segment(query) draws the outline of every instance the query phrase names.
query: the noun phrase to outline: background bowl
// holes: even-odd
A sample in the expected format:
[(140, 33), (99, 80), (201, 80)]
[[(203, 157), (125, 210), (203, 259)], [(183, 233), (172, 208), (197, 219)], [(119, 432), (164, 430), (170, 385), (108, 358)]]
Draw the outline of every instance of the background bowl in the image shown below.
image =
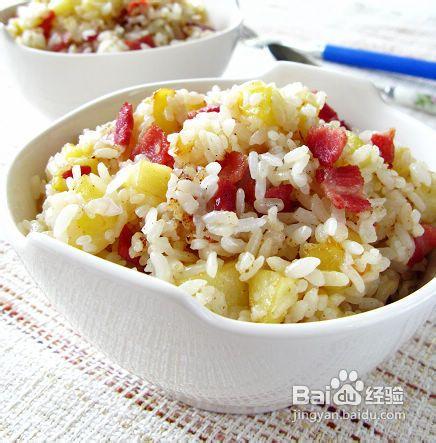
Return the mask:
[[(173, 285), (117, 265), (71, 247), (43, 234), (32, 233), (25, 238), (16, 224), (25, 218), (34, 218), (36, 209), (32, 196), (30, 180), (34, 174), (42, 174), (48, 158), (65, 143), (73, 140), (86, 128), (114, 119), (122, 103), (127, 100), (135, 105), (163, 84), (156, 83), (127, 89), (104, 97), (84, 106), (64, 117), (25, 146), (19, 153), (8, 171), (2, 211), (7, 235), (32, 275), (57, 309), (91, 342), (121, 366), (166, 390), (171, 396), (195, 406), (221, 412), (253, 413), (273, 410), (291, 404), (292, 385), (304, 385), (316, 389), (324, 389), (341, 369), (356, 370), (360, 376), (372, 369), (408, 339), (429, 316), (435, 304), (436, 278), (408, 297), (379, 309), (350, 317), (313, 323), (295, 324), (255, 324), (236, 321), (213, 314)], [(396, 126), (399, 143), (411, 147), (415, 156), (426, 161), (432, 169), (436, 168), (434, 152), (435, 133), (430, 128), (384, 104), (370, 82), (316, 68), (289, 63), (278, 63), (275, 68), (259, 77), (267, 81), (274, 81), (279, 85), (300, 80), (312, 88), (327, 91), (330, 104), (354, 126), (379, 130)], [(207, 92), (215, 83), (226, 88), (241, 80), (207, 79), (163, 83), (171, 87)]]
[(17, 44), (7, 31), (4, 25), (10, 17), (16, 16), (16, 6), (0, 10), (0, 54), (4, 55), (11, 74), (17, 81), (27, 99), (39, 107), (42, 111), (50, 116), (58, 116), (90, 100), (114, 90), (143, 83), (195, 77), (215, 77), (221, 75), (228, 63), (238, 39), (242, 18), (235, 0), (204, 0), (211, 24), (217, 32), (203, 38), (175, 45), (136, 51), (100, 54), (69, 54), (38, 50)]

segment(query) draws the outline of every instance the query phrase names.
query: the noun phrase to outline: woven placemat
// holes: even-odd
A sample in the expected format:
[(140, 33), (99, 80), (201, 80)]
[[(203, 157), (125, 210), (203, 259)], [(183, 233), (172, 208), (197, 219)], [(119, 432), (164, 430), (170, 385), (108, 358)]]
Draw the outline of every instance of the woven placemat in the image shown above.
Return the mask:
[[(404, 405), (367, 406), (370, 413), (404, 411), (404, 418), (388, 420), (380, 419), (346, 419), (354, 410), (350, 407), (319, 405), (287, 408), (273, 413), (251, 416), (215, 414), (195, 409), (167, 398), (163, 392), (112, 363), (74, 332), (63, 318), (53, 309), (28, 275), (15, 253), (8, 244), (0, 241), (0, 439), (9, 440), (106, 440), (156, 439), (175, 440), (183, 439), (202, 440), (242, 441), (325, 440), (329, 439), (434, 441), (436, 437), (433, 421), (435, 414), (432, 391), (435, 369), (432, 365), (434, 353), (435, 321), (427, 321), (416, 336), (391, 358), (363, 379), (367, 386), (401, 386), (404, 390)], [(333, 417), (314, 422), (321, 412), (328, 413)], [(295, 421), (296, 414), (302, 411), (310, 415)]]

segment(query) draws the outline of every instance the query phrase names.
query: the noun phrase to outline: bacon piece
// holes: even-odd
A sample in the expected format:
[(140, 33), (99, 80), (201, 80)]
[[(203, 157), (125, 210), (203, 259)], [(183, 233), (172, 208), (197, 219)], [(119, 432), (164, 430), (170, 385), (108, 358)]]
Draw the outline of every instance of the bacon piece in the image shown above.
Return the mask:
[(238, 184), (237, 187), (243, 189), (245, 194), (245, 202), (250, 204), (253, 205), (255, 200), (255, 180), (251, 177), (249, 169), (247, 168), (244, 175), (241, 180)]
[(140, 137), (137, 144), (133, 149), (130, 156), (130, 159), (134, 160), (135, 156), (139, 154), (143, 154), (152, 162), (172, 167), (174, 166), (174, 159), (168, 152), (170, 145), (164, 133), (154, 122)]
[(119, 145), (125, 146), (129, 145), (134, 124), (133, 113), (133, 108), (131, 104), (126, 101), (122, 106), (120, 110), (116, 121), (114, 138), (114, 142)]
[(368, 210), (371, 208), (370, 202), (363, 196), (363, 189), (364, 181), (359, 168), (353, 165), (338, 167), (321, 166), (316, 172), (316, 180), (320, 185), (325, 194), (330, 200), (334, 206), (340, 209), (345, 209), (351, 212), (360, 212)]
[(348, 124), (343, 120), (341, 120), (335, 110), (330, 106), (326, 103), (325, 103), (323, 107), (320, 111), (318, 115), (318, 117), (328, 123), (334, 120), (336, 120), (340, 122), (341, 126), (349, 130), (350, 128)]
[[(235, 199), (236, 201), (236, 191), (240, 188), (244, 190), (245, 196), (245, 202), (253, 205), (255, 198), (255, 181), (251, 178), (248, 166), (247, 158), (244, 154), (234, 151), (226, 154), (226, 157), (220, 162), (222, 168), (219, 174), (219, 187), (221, 182), (221, 181), (231, 183), (234, 187)], [(233, 190), (229, 187), (228, 188), (233, 194)]]
[(71, 43), (71, 34), (68, 32), (61, 33), (57, 32), (52, 32), (49, 40), (48, 41), (48, 48), (50, 51), (57, 52), (62, 52), (68, 49), (68, 48)]
[(87, 35), (87, 38), (86, 36), (85, 41), (90, 43), (96, 41), (98, 37), (99, 33), (97, 32), (94, 33), (96, 34)]
[(434, 249), (436, 248), (436, 227), (425, 224), (421, 224), (424, 229), (424, 234), (419, 237), (414, 238), (415, 248), (414, 252), (408, 263), (408, 267), (412, 267), (417, 263), (421, 262), (425, 257), (428, 254)]
[(336, 192), (341, 193), (348, 193), (353, 194), (361, 192), (364, 185), (364, 181), (359, 168), (354, 165), (346, 165), (348, 166), (336, 167), (320, 167), (316, 172), (316, 180), (321, 184), (325, 182), (327, 185), (334, 184)]
[(227, 180), (233, 183), (239, 182), (243, 177), (248, 167), (247, 157), (243, 154), (235, 151), (233, 151), (226, 154), (225, 158), (219, 162), (222, 168), (219, 174), (220, 178)]
[(56, 16), (55, 12), (51, 10), (49, 10), (48, 14), (43, 20), (39, 26), (41, 29), (42, 27), (44, 37), (47, 39), (50, 37), (51, 31), (53, 27), (53, 22)]
[(200, 113), (219, 112), (220, 110), (220, 105), (208, 105), (206, 106), (201, 108), (197, 110), (195, 110), (188, 112), (187, 117), (187, 119), (191, 119), (195, 117), (196, 115)]
[(129, 263), (137, 267), (141, 266), (139, 262), (139, 257), (131, 258), (129, 253), (129, 249), (131, 245), (132, 238), (134, 234), (126, 224), (122, 229), (119, 237), (118, 244), (118, 255)]
[(351, 212), (357, 213), (365, 211), (371, 208), (370, 202), (365, 198), (357, 195), (349, 194), (343, 194), (331, 193), (330, 198), (334, 206), (340, 209), (345, 209)]
[(318, 158), (321, 164), (325, 166), (332, 166), (339, 158), (347, 142), (347, 137), (344, 129), (324, 126), (310, 128), (306, 140), (306, 144), (311, 151), (314, 157)]
[(327, 123), (333, 120), (339, 120), (338, 114), (337, 114), (335, 110), (326, 103), (325, 103), (323, 107), (319, 112), (318, 118), (322, 119)]
[(208, 210), (225, 211), (229, 211), (236, 212), (236, 196), (237, 188), (234, 183), (228, 180), (220, 178), (218, 182), (218, 189), (214, 196), (208, 203)]
[[(90, 166), (80, 166), (81, 175), (88, 175), (90, 174), (92, 170)], [(62, 178), (66, 179), (73, 176), (72, 168), (66, 171), (62, 174)]]
[(395, 150), (394, 141), (395, 133), (395, 129), (391, 128), (390, 130), (384, 133), (377, 133), (373, 134), (371, 138), (371, 142), (379, 148), (380, 154), (383, 158), (386, 163), (391, 167), (392, 167), (394, 159)]
[(151, 35), (147, 35), (135, 40), (125, 40), (125, 44), (129, 47), (130, 50), (138, 50), (142, 49), (142, 44), (146, 43), (149, 47), (153, 48), (156, 47), (153, 37)]
[(128, 16), (127, 9), (122, 9), (119, 15), (115, 18), (115, 22), (120, 25), (123, 26), (125, 25), (128, 18)]
[(265, 196), (267, 198), (277, 198), (282, 200), (284, 204), (284, 207), (283, 211), (288, 212), (293, 211), (293, 202), (291, 194), (293, 190), (293, 186), (289, 184), (282, 184), (278, 186), (271, 187), (266, 191)]
[(127, 14), (131, 16), (136, 15), (144, 14), (148, 6), (148, 1), (146, 0), (133, 0), (128, 3), (126, 10), (127, 10)]

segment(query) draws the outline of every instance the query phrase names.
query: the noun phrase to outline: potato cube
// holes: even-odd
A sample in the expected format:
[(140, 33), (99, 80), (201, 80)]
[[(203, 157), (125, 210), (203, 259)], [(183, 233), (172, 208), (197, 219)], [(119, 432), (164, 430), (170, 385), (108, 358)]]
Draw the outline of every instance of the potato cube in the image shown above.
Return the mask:
[(156, 205), (166, 200), (166, 194), (168, 186), (168, 182), (172, 171), (169, 167), (155, 163), (150, 162), (146, 160), (142, 160), (131, 169), (133, 169), (127, 181), (127, 186), (130, 186), (134, 188), (135, 192), (151, 197), (148, 199), (150, 203)]
[(112, 243), (106, 238), (105, 233), (106, 231), (114, 229), (118, 218), (117, 216), (106, 217), (98, 214), (91, 218), (84, 211), (80, 217), (72, 221), (68, 229), (69, 244), (80, 249), (86, 249), (81, 245), (77, 245), (76, 240), (82, 236), (90, 236), (94, 249), (86, 251), (95, 254), (100, 252)]
[(88, 175), (82, 175), (74, 185), (73, 188), (74, 192), (80, 194), (86, 202), (95, 199), (100, 198), (105, 194), (94, 185)]
[(49, 8), (54, 11), (56, 15), (63, 16), (69, 15), (73, 13), (74, 11), (75, 2), (72, 0), (51, 0), (49, 4)]
[(266, 323), (281, 323), (284, 319), (288, 310), (297, 300), (297, 293), (295, 287), (295, 280), (283, 276), (277, 272), (269, 270), (262, 270), (249, 280), (249, 299), (252, 319), (257, 322)]
[(209, 285), (213, 286), (224, 294), (227, 302), (228, 309), (248, 309), (249, 302), (248, 291), (248, 285), (246, 282), (242, 282), (239, 278), (240, 274), (235, 267), (235, 261), (225, 263), (222, 267), (220, 267), (214, 279), (207, 274), (203, 273), (178, 281), (178, 285), (186, 281), (194, 279), (202, 279), (207, 281)]
[(330, 238), (324, 243), (305, 243), (300, 248), (300, 255), (302, 258), (307, 257), (315, 257), (321, 260), (319, 267), (320, 270), (329, 271), (340, 271), (340, 268), (344, 261), (345, 254), (340, 244)]

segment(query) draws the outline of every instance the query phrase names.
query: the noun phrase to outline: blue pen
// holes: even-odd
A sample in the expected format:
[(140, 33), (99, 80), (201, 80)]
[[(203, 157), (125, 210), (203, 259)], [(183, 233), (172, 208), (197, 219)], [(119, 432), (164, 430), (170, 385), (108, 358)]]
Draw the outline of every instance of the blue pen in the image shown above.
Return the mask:
[(323, 60), (344, 64), (370, 69), (380, 70), (392, 72), (431, 79), (436, 79), (436, 61), (430, 61), (401, 56), (382, 53), (378, 52), (327, 44), (319, 54)]
[(277, 60), (291, 60), (304, 63), (314, 64), (313, 60), (318, 58), (337, 63), (349, 65), (364, 68), (392, 72), (435, 80), (436, 78), (436, 61), (424, 60), (408, 57), (389, 54), (373, 51), (351, 48), (343, 46), (328, 44), (311, 48), (303, 48), (295, 46), (288, 42), (275, 38), (261, 37), (252, 29), (244, 25), (241, 30), (241, 39), (251, 46), (263, 47), (267, 46), (273, 54)]

